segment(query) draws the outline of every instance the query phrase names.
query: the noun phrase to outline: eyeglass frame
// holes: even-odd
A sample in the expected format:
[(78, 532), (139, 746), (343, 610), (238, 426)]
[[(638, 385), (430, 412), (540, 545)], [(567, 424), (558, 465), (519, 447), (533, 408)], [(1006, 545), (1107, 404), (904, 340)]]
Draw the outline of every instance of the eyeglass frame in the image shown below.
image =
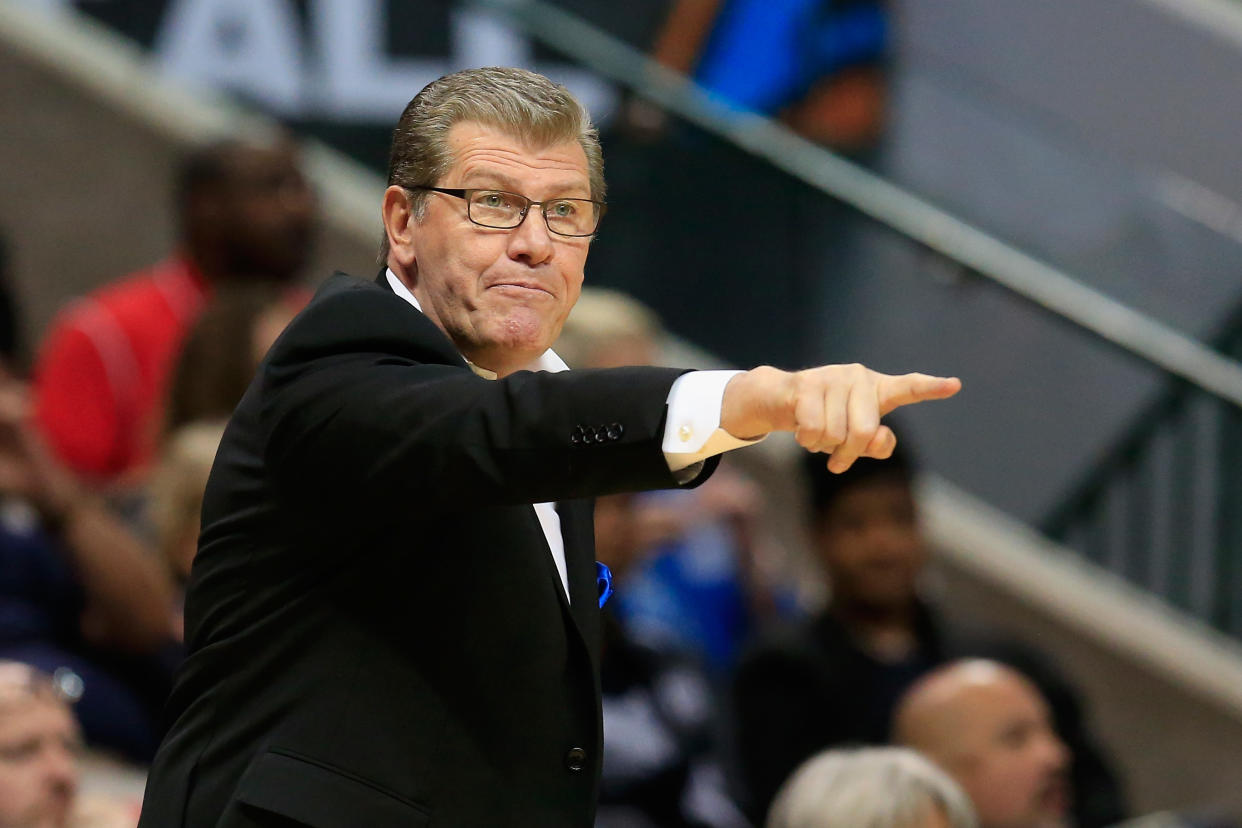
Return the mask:
[[(545, 221), (545, 225), (550, 233), (566, 238), (591, 238), (595, 236), (603, 217), (607, 210), (607, 203), (596, 200), (572, 197), (561, 197), (539, 201), (533, 200), (521, 194), (497, 188), (446, 188), (423, 185), (415, 185), (402, 188), (409, 190), (421, 190), (440, 193), (460, 198), (466, 202), (468, 220), (475, 225), (489, 229), (514, 230), (521, 226), (532, 206), (539, 206), (541, 214)], [(501, 193), (525, 200), (526, 205), (521, 211), (518, 222), (510, 227), (502, 227), (484, 224), (474, 219), (471, 214), (471, 193), (490, 192)], [(562, 201), (587, 202), (598, 208), (594, 227), (590, 233), (582, 234), (566, 234), (552, 229), (546, 211), (542, 209), (544, 205)]]

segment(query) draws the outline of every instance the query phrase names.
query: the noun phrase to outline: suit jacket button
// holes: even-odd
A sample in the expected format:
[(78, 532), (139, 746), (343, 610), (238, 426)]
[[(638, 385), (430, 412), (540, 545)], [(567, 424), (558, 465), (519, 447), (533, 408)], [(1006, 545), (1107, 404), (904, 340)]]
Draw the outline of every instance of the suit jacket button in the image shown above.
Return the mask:
[(577, 772), (581, 771), (585, 767), (586, 761), (586, 750), (576, 747), (569, 750), (565, 757), (565, 762), (567, 767), (570, 771)]

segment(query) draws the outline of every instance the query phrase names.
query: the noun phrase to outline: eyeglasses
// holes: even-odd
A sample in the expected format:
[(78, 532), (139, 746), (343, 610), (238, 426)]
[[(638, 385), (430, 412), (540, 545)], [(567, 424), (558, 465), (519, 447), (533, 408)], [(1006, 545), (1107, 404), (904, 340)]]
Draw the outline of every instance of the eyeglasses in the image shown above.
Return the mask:
[(519, 194), (493, 189), (459, 189), (424, 186), (416, 186), (407, 189), (428, 190), (464, 199), (467, 204), (467, 215), (470, 221), (480, 226), (495, 229), (512, 229), (520, 226), (532, 206), (539, 206), (549, 231), (558, 235), (570, 237), (593, 236), (606, 209), (605, 203), (588, 199), (574, 198), (562, 198), (534, 201)]

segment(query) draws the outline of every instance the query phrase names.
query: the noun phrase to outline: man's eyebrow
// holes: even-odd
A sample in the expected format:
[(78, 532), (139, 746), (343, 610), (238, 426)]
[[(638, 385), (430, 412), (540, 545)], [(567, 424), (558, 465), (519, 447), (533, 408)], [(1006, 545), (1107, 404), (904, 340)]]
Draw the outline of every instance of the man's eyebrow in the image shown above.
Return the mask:
[[(482, 183), (512, 192), (525, 195), (522, 191), (523, 185), (516, 180), (501, 172), (492, 170), (480, 169), (469, 173), (463, 178), (463, 183)], [(589, 194), (589, 186), (577, 181), (562, 181), (551, 187), (550, 191), (556, 193), (578, 192), (585, 194)]]
[(513, 179), (501, 172), (484, 169), (470, 171), (463, 179), (463, 183), (483, 183), (507, 189), (512, 189), (515, 191), (519, 184)]

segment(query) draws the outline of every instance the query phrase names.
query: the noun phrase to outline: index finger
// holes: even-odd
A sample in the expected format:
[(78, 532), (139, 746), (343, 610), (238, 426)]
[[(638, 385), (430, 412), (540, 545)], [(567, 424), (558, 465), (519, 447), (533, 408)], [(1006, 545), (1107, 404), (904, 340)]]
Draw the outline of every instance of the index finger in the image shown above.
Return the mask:
[(939, 377), (916, 373), (895, 376), (881, 375), (877, 385), (877, 397), (882, 417), (898, 407), (921, 402), (948, 398), (959, 392), (962, 386), (960, 379), (953, 377)]

